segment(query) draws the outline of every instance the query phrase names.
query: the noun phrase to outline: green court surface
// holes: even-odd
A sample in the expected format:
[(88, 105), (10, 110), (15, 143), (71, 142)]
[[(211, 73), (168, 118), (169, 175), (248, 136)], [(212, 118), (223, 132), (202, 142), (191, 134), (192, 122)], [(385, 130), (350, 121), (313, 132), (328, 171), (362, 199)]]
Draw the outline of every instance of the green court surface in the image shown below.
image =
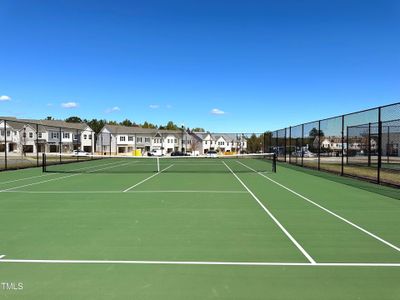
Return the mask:
[(365, 182), (361, 187), (333, 180), (314, 171), (304, 172), (279, 164), (277, 173), (271, 172), (270, 162), (258, 159), (230, 159), (180, 160), (162, 160), (160, 173), (138, 167), (151, 160), (96, 160), (55, 166), (43, 174), (40, 168), (0, 172), (0, 299), (319, 299), (400, 299), (400, 199), (388, 195), (399, 194), (399, 190), (386, 188), (387, 193), (380, 192), (383, 188)]

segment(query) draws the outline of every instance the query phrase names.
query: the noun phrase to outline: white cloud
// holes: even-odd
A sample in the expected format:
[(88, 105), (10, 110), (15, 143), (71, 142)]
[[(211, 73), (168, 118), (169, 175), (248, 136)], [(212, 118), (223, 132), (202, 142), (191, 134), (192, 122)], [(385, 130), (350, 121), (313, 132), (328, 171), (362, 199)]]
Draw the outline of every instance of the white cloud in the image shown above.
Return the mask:
[(11, 97), (6, 95), (1, 95), (0, 98), (0, 102), (2, 102), (11, 101)]
[(78, 103), (74, 102), (64, 102), (66, 103), (62, 103), (61, 106), (64, 108), (70, 109), (72, 108), (76, 108), (78, 107)]
[(48, 103), (47, 105), (48, 107), (52, 107), (53, 105), (53, 103)]
[(152, 104), (148, 106), (150, 107), (148, 108), (154, 109), (158, 109), (160, 106), (156, 104)]
[(115, 106), (106, 110), (106, 113), (110, 113), (120, 111), (120, 108), (117, 106)]
[(167, 109), (171, 109), (172, 107), (173, 106), (169, 104), (167, 105), (166, 106)]
[(211, 110), (211, 114), (218, 115), (224, 115), (225, 113), (225, 112), (217, 108), (215, 108)]

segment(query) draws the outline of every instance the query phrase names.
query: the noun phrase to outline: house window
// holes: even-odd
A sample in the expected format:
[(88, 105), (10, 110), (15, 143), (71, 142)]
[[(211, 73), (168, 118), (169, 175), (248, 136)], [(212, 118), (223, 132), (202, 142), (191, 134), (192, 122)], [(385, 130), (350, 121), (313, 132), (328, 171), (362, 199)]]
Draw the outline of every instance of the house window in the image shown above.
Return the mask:
[(137, 137), (137, 141), (138, 143), (142, 143), (142, 137)]
[(128, 141), (133, 142), (134, 138), (133, 140), (133, 136), (128, 136)]
[(150, 138), (145, 138), (145, 142), (148, 143), (150, 142)]
[(85, 133), (84, 135), (84, 139), (86, 140), (87, 139), (87, 135)]
[(120, 140), (121, 142), (125, 142), (125, 136), (120, 136)]
[(207, 141), (204, 141), (205, 145), (207, 145)]
[(29, 132), (29, 138), (33, 138), (33, 133), (31, 132)]
[(178, 143), (177, 139), (175, 139), (175, 143)]
[(60, 135), (59, 137), (59, 132), (51, 132), (51, 138), (54, 139), (59, 139)]
[(11, 133), (11, 131), (9, 130), (7, 130), (7, 137), (10, 137)]
[(78, 140), (79, 139), (79, 135), (77, 134), (74, 135), (74, 140)]
[(38, 138), (42, 139), (40, 138), (42, 138), (42, 133), (40, 131), (38, 134)]
[(70, 133), (66, 132), (63, 133), (63, 138), (65, 139), (69, 139), (70, 137)]
[[(23, 138), (26, 138), (26, 132), (23, 133)], [(7, 134), (8, 136), (8, 131)]]

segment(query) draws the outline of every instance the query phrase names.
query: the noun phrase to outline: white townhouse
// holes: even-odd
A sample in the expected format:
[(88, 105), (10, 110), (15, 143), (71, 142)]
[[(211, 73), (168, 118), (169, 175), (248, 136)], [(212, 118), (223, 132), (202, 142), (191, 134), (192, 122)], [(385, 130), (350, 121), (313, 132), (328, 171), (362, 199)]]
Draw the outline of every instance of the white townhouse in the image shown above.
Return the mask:
[(191, 147), (193, 138), (186, 131), (178, 130), (165, 130), (137, 127), (132, 127), (117, 125), (105, 125), (98, 135), (96, 142), (96, 152), (100, 154), (112, 154), (116, 155), (121, 154), (131, 154), (134, 150), (141, 150), (142, 156), (153, 150), (161, 150), (165, 153), (169, 153), (180, 150), (191, 151)]
[(196, 151), (197, 151), (201, 154), (205, 154), (210, 151), (216, 150), (215, 147), (215, 140), (211, 133), (203, 132), (192, 132), (192, 137), (193, 135)]
[(213, 134), (206, 132), (192, 132), (194, 139), (199, 145), (199, 153), (205, 154), (209, 151), (217, 151), (222, 153), (231, 152), (247, 152), (247, 140), (245, 136), (240, 134), (221, 134), (217, 133)]
[[(321, 143), (321, 149), (336, 152), (341, 152), (342, 150), (342, 138), (340, 137), (325, 137)], [(349, 144), (347, 144), (347, 140), (346, 136), (344, 140), (343, 147), (344, 151), (347, 151), (347, 149), (351, 150), (356, 151), (366, 150), (365, 147), (368, 147), (366, 143), (368, 143), (368, 141), (364, 141), (364, 139), (359, 137), (350, 137), (349, 135)], [(376, 140), (371, 138), (370, 142), (372, 151), (376, 151), (378, 146)]]
[(12, 117), (0, 117), (0, 153), (6, 150), (9, 155), (26, 155), (35, 154), (39, 152), (57, 152), (70, 153), (74, 150), (80, 149), (88, 152), (92, 152), (94, 144), (94, 133), (88, 125), (84, 123), (69, 123), (57, 120), (37, 120), (19, 119)]

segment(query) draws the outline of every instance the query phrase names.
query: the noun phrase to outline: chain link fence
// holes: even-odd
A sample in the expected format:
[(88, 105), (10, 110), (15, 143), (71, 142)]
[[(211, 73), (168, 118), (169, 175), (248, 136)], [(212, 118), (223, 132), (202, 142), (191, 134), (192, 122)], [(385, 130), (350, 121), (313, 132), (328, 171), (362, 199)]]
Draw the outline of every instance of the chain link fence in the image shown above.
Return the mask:
[[(93, 131), (84, 124), (79, 124), (73, 123), (69, 124), (65, 124), (65, 122), (49, 120), (33, 121), (29, 121), (10, 118), (6, 119), (0, 119), (0, 170), (8, 170), (32, 167), (38, 167), (42, 165), (42, 153), (50, 153), (59, 154), (57, 159), (61, 161), (64, 159), (63, 154), (69, 154), (76, 153), (76, 160), (84, 153), (87, 155), (93, 154), (94, 150), (95, 135)], [(57, 126), (57, 124), (63, 124), (63, 126)]]
[(271, 136), (266, 151), (272, 151), (278, 154), (278, 160), (305, 167), (331, 172), (338, 174), (366, 179), (378, 183), (400, 186), (400, 103), (393, 104), (321, 120), (311, 122), (274, 131), (269, 134)]

